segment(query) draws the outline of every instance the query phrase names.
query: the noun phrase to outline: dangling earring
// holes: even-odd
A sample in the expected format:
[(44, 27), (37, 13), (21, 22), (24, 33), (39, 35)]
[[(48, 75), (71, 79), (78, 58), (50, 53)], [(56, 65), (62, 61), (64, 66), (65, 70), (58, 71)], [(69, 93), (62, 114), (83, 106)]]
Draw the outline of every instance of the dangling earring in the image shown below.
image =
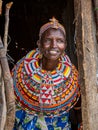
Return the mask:
[(64, 51), (61, 56), (62, 57), (64, 57), (65, 53), (65, 51)]
[(39, 49), (39, 59), (42, 59), (43, 55)]
[(43, 56), (40, 52), (39, 57), (39, 59), (42, 59)]
[(65, 50), (62, 54), (60, 59), (58, 59), (62, 61), (64, 58), (65, 52)]

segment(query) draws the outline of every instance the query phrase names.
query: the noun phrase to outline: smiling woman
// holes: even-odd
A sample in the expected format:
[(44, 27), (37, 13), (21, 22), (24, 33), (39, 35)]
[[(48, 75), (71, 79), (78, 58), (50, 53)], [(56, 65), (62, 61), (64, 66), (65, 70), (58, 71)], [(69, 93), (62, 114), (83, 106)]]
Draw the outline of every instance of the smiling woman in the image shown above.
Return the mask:
[[(72, 130), (71, 125), (69, 114), (69, 111), (73, 108), (81, 108), (80, 105), (80, 89), (78, 77), (78, 72), (75, 67), (71, 62), (69, 58), (66, 54), (65, 52), (66, 46), (66, 35), (64, 27), (54, 18), (51, 21), (41, 27), (39, 34), (39, 39), (37, 43), (39, 47), (31, 51), (16, 64), (12, 71), (12, 75), (14, 83), (14, 88), (16, 99), (16, 119), (15, 123), (14, 130), (28, 130), (26, 129), (33, 130), (31, 129), (38, 130)], [(79, 124), (80, 122), (81, 124), (81, 120), (77, 120)]]
[[(33, 112), (36, 114), (44, 109), (44, 112), (46, 115), (51, 113), (54, 115), (58, 115), (58, 109), (62, 111), (61, 114), (65, 109), (69, 111), (71, 105), (74, 106), (77, 101), (75, 100), (73, 102), (73, 93), (76, 100), (78, 99), (80, 92), (78, 94), (79, 87), (75, 86), (76, 88), (71, 89), (72, 85), (68, 85), (68, 81), (74, 84), (74, 80), (78, 81), (77, 75), (78, 75), (76, 70), (72, 64), (74, 60), (76, 65), (77, 64), (76, 60), (76, 56), (74, 42), (74, 33), (73, 14), (73, 0), (57, 0), (56, 2), (52, 0), (38, 0), (34, 1), (30, 0), (29, 1), (24, 1), (14, 0), (12, 8), (10, 14), (9, 38), (12, 40), (8, 47), (8, 52), (15, 61), (16, 63), (20, 59), (25, 55), (25, 59), (20, 60), (16, 65), (16, 69), (13, 69), (13, 73), (15, 93), (17, 98), (18, 103), (22, 105), (20, 106), (21, 110), (25, 115), (29, 110), (31, 114), (31, 118), (33, 118), (32, 114)], [(49, 123), (53, 120), (53, 126), (56, 130), (55, 124), (55, 120), (57, 119), (57, 125), (58, 129), (65, 127), (65, 123), (63, 127), (63, 124), (65, 122), (68, 126), (70, 130), (69, 113), (65, 113), (64, 120), (63, 120), (63, 117), (58, 118), (52, 118)], [(49, 86), (48, 94), (47, 96), (47, 91), (43, 96), (47, 97), (46, 99), (42, 99), (41, 93), (44, 92), (43, 87), (46, 83), (47, 90)], [(62, 25), (55, 19), (51, 19), (52, 25), (49, 21), (49, 26), (45, 27), (46, 23), (53, 15), (62, 23)], [(17, 117), (22, 114), (16, 112), (16, 119), (21, 117)], [(67, 55), (68, 53), (71, 58), (72, 63), (71, 63)], [(41, 105), (40, 101), (47, 103), (51, 102), (46, 106), (43, 102)], [(7, 3), (7, 0), (3, 1), (3, 8), (5, 3)], [(18, 128), (23, 127), (24, 130), (26, 126), (24, 123), (24, 126), (20, 126)], [(25, 116), (26, 120), (23, 120), (26, 122), (29, 115)], [(59, 120), (61, 120), (65, 121), (60, 124), (59, 124)], [(39, 33), (39, 37), (38, 33), (40, 26), (42, 26)], [(27, 52), (32, 49), (34, 50), (27, 54)], [(19, 125), (16, 121), (16, 129)], [(30, 128), (36, 125), (29, 125)], [(44, 108), (40, 106), (44, 104), (45, 106)], [(29, 123), (34, 123), (33, 120)], [(73, 73), (71, 72), (75, 73), (73, 75), (69, 75)], [(73, 105), (69, 103), (72, 101)], [(69, 120), (66, 122), (65, 118)], [(38, 49), (35, 49), (37, 46), (38, 45)], [(66, 26), (66, 32), (64, 27)], [(39, 39), (36, 45), (38, 37)], [(12, 68), (11, 64), (9, 68)], [(42, 27), (44, 23), (44, 28)], [(49, 105), (49, 108), (45, 107), (48, 106)], [(42, 123), (46, 120), (44, 119)], [(35, 117), (34, 115), (34, 119), (36, 119)], [(39, 121), (39, 117), (37, 121)], [(41, 117), (44, 118), (44, 116)]]
[[(67, 83), (67, 78), (64, 78), (69, 76), (70, 72), (74, 72), (75, 68), (71, 67), (69, 58), (66, 54), (68, 54), (73, 64), (77, 65), (76, 52), (78, 57), (78, 68), (80, 75), (82, 97), (83, 129), (98, 129), (98, 122), (97, 118), (98, 112), (97, 95), (96, 76), (95, 78), (96, 72), (96, 43), (94, 22), (92, 8), (92, 3), (95, 1), (97, 6), (97, 0), (90, 0), (86, 1), (80, 0), (55, 0), (57, 1), (49, 0), (37, 0), (35, 1), (31, 0), (27, 1), (21, 0), (13, 0), (14, 2), (10, 15), (10, 20), (9, 33), (11, 41), (8, 47), (8, 52), (15, 60), (15, 62), (25, 55), (28, 51), (37, 47), (36, 41), (38, 38), (38, 31), (41, 26), (48, 21), (48, 19), (54, 16), (66, 27), (66, 32), (67, 46), (65, 55), (62, 54), (58, 62), (54, 62), (54, 65), (59, 65), (52, 71), (53, 67), (49, 68), (54, 60), (54, 59), (48, 62), (48, 56), (52, 56), (54, 57), (60, 52), (57, 48), (58, 48), (57, 43), (63, 41), (60, 39), (56, 39), (56, 35), (54, 40), (49, 36), (52, 32), (48, 30), (47, 34), (44, 42), (52, 43), (51, 48), (47, 51), (48, 55), (46, 58), (44, 53), (43, 55), (40, 48), (30, 52), (21, 61), (17, 63), (16, 67), (16, 71), (14, 73), (14, 80), (18, 80), (15, 82), (16, 96), (23, 106), (22, 107), (29, 113), (28, 111), (31, 110), (31, 114), (34, 107), (35, 113), (39, 112), (35, 110), (45, 107), (44, 109), (46, 112), (46, 116), (50, 110), (56, 114), (57, 110), (61, 110), (61, 106), (66, 106), (66, 105), (70, 106), (70, 104), (66, 104), (67, 100), (71, 98), (70, 93), (73, 87), (73, 84), (76, 83), (77, 72), (70, 76)], [(41, 93), (44, 94), (43, 86), (48, 84), (46, 88), (55, 88), (49, 90), (53, 92), (54, 98), (52, 106), (50, 105), (44, 106), (40, 106)], [(78, 120), (74, 120), (80, 118), (76, 116), (81, 110), (80, 105), (73, 107), (75, 109), (70, 109), (69, 114), (70, 112), (71, 123), (75, 122), (76, 125)], [(46, 124), (48, 124), (52, 122), (55, 127), (58, 123), (58, 127), (60, 126), (59, 122), (61, 121), (65, 122), (65, 118), (69, 119), (67, 114), (64, 118), (51, 118), (54, 119)], [(4, 16), (4, 9), (2, 15), (0, 15), (0, 33), (3, 38), (3, 30), (1, 26), (3, 22), (1, 17)], [(43, 121), (38, 119), (38, 129), (40, 124), (45, 124), (43, 117), (42, 116)], [(23, 121), (26, 123), (28, 121), (28, 116), (25, 116), (25, 112), (23, 110), (23, 116), (27, 118)], [(5, 4), (10, 0), (3, 0), (3, 8)], [(57, 32), (53, 30), (54, 35), (58, 32), (62, 34), (58, 28)], [(53, 101), (44, 99), (46, 104)], [(33, 121), (28, 123), (34, 124), (36, 121), (36, 116)], [(48, 96), (46, 92), (42, 97)], [(38, 42), (43, 43), (40, 38)], [(47, 59), (46, 64), (43, 59)], [(75, 110), (75, 114), (72, 114), (73, 110)], [(59, 81), (65, 81), (64, 84)], [(50, 93), (50, 99), (53, 99)], [(75, 115), (73, 119), (72, 120), (72, 115)], [(24, 122), (22, 127), (26, 127), (25, 126)], [(47, 62), (49, 70), (47, 70)], [(19, 114), (16, 114), (20, 119)], [(58, 97), (54, 96), (56, 93)], [(32, 114), (30, 118), (32, 121)], [(54, 127), (54, 129), (60, 129), (58, 128)], [(77, 43), (77, 49), (75, 48)], [(80, 123), (78, 126), (81, 127)], [(69, 85), (70, 81), (72, 83)], [(40, 90), (36, 88), (41, 88)], [(49, 109), (46, 108), (50, 106)], [(74, 26), (74, 22), (75, 24), (75, 29)], [(29, 106), (29, 109), (26, 107)], [(61, 126), (63, 127), (63, 123)], [(66, 100), (65, 102), (64, 97)], [(57, 122), (55, 121), (60, 120)], [(28, 80), (25, 79), (28, 78)], [(43, 111), (43, 109), (40, 110)]]

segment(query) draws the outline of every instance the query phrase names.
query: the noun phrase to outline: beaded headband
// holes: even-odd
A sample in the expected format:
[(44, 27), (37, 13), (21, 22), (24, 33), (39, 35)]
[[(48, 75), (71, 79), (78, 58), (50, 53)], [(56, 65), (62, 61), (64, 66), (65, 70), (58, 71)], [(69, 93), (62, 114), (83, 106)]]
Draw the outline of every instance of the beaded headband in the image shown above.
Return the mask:
[(40, 28), (39, 37), (40, 39), (42, 35), (46, 30), (48, 30), (49, 28), (53, 28), (62, 30), (65, 35), (65, 30), (63, 26), (64, 25), (61, 25), (58, 21), (58, 20), (53, 17), (53, 18), (48, 21), (51, 21), (45, 24)]

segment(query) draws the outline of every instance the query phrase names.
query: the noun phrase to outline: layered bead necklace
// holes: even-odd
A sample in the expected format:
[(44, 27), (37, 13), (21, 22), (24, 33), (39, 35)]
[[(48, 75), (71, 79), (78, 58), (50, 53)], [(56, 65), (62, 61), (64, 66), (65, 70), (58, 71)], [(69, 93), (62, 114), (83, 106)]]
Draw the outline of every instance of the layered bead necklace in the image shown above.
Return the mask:
[(42, 69), (39, 65), (39, 55), (40, 57), (39, 50), (37, 49), (30, 52), (22, 59), (18, 62), (12, 72), (14, 83), (14, 87), (16, 98), (16, 100), (18, 104), (18, 106), (30, 113), (35, 114), (40, 114), (40, 112), (43, 112), (44, 115), (48, 115), (49, 116), (54, 115), (58, 115), (70, 110), (76, 103), (78, 100), (80, 96), (80, 90), (78, 82), (78, 73), (76, 69), (71, 63), (67, 55), (66, 54), (62, 57), (61, 58), (58, 65), (56, 69), (52, 71), (47, 71)]

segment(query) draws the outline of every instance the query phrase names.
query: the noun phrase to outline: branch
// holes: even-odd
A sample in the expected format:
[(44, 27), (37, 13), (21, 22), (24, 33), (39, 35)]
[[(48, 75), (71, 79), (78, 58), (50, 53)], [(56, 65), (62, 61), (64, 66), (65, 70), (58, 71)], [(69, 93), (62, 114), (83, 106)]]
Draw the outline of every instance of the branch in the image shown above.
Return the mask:
[(9, 21), (9, 12), (11, 7), (13, 3), (14, 2), (9, 2), (11, 3), (6, 4), (6, 8), (5, 19), (5, 24), (4, 37), (4, 47), (7, 52), (7, 39), (8, 35)]
[(6, 49), (2, 47), (3, 45), (2, 41), (1, 40), (0, 38), (0, 47), (1, 45), (0, 52), (0, 56), (1, 64), (3, 75), (4, 82), (5, 92), (6, 99), (7, 109), (7, 116), (6, 121), (5, 130), (12, 130), (13, 128), (15, 116), (15, 101), (14, 94), (13, 85), (13, 81), (11, 76), (9, 67), (6, 55)]

